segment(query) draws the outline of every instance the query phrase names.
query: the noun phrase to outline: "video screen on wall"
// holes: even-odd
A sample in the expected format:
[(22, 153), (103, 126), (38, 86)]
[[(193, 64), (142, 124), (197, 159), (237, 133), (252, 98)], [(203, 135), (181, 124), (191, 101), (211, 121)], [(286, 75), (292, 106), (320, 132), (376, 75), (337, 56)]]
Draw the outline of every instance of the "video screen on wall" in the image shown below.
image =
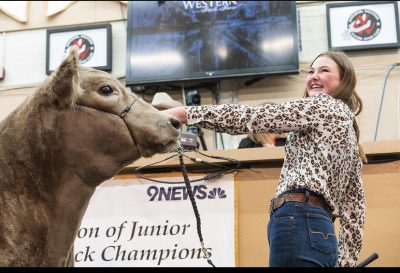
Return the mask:
[(130, 86), (139, 85), (155, 85), (159, 84), (184, 82), (196, 80), (209, 80), (226, 78), (275, 74), (297, 73), (299, 65), (298, 58), (297, 21), (295, 1), (129, 1), (128, 6), (126, 84)]

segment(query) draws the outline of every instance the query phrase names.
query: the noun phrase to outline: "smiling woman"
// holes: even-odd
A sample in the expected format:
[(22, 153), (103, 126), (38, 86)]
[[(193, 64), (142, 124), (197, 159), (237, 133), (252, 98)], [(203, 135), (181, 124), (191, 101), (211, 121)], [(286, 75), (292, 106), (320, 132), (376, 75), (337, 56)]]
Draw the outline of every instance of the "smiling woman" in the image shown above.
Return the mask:
[[(270, 250), (269, 265), (273, 267), (284, 266), (319, 266), (323, 267), (344, 266), (355, 266), (360, 253), (363, 237), (365, 210), (365, 200), (361, 173), (361, 169), (365, 156), (359, 142), (359, 132), (355, 117), (362, 110), (362, 103), (355, 90), (356, 76), (353, 66), (347, 56), (341, 52), (328, 51), (317, 56), (311, 64), (306, 81), (306, 87), (303, 99), (277, 104), (265, 104), (258, 106), (226, 104), (221, 105), (188, 106), (168, 109), (164, 112), (189, 125), (196, 124), (201, 127), (231, 134), (256, 133), (288, 133), (285, 149), (285, 156), (278, 187), (270, 207), (270, 220), (268, 226), (268, 237)], [(333, 221), (335, 217), (334, 210), (341, 216), (339, 238), (335, 236)]]
[(339, 68), (337, 64), (333, 60), (326, 56), (322, 56), (322, 57), (315, 60), (309, 70), (306, 81), (307, 92), (309, 96), (315, 95), (319, 93), (324, 93), (332, 96), (333, 91), (337, 88), (340, 82), (340, 77)]

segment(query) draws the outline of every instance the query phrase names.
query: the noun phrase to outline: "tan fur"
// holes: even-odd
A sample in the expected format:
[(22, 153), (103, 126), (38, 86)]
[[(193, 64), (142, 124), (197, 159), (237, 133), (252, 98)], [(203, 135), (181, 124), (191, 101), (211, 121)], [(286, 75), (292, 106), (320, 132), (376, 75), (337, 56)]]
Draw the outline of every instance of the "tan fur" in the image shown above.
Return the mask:
[[(126, 90), (119, 81), (106, 72), (80, 67), (76, 47), (54, 73), (48, 77), (35, 93), (0, 123), (0, 266), (65, 266), (73, 264), (73, 244), (84, 213), (96, 186), (113, 176), (126, 166), (142, 156), (147, 157), (172, 150), (177, 144), (179, 122), (168, 117), (140, 99), (136, 101), (124, 119), (117, 115), (138, 97)], [(109, 85), (114, 91), (112, 95), (100, 94), (101, 86)]]

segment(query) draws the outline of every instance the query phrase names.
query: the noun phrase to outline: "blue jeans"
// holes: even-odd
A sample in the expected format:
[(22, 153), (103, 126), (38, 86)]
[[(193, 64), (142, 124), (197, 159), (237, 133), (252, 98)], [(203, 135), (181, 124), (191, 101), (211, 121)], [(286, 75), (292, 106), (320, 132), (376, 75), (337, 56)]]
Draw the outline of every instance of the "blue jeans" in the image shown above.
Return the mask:
[(287, 202), (271, 213), (268, 225), (268, 238), (270, 250), (269, 267), (334, 267), (338, 256), (338, 245), (333, 222), (329, 212), (316, 206), (305, 203), (297, 202)]

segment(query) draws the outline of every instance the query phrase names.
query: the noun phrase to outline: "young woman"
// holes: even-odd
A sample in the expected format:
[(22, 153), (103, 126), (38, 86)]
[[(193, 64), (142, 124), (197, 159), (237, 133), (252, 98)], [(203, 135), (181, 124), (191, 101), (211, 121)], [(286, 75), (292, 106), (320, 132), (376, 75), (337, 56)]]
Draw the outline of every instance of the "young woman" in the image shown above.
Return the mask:
[[(355, 117), (362, 109), (362, 103), (355, 90), (356, 82), (356, 75), (352, 64), (344, 53), (329, 51), (317, 56), (310, 66), (306, 80), (304, 99), (278, 104), (267, 104), (260, 106), (236, 105), (212, 105), (171, 108), (164, 112), (177, 118), (183, 123), (194, 124), (219, 132), (234, 134), (265, 132), (270, 133), (289, 133), (287, 138), (284, 161), (276, 193), (270, 204), (270, 220), (268, 224), (268, 237), (270, 250), (269, 267), (286, 266), (319, 266), (323, 267), (342, 266), (355, 266), (360, 254), (363, 236), (365, 211), (365, 199), (361, 174), (362, 165), (366, 158), (359, 143), (359, 130)], [(340, 229), (338, 239), (336, 238), (332, 213), (335, 209), (340, 219)]]

